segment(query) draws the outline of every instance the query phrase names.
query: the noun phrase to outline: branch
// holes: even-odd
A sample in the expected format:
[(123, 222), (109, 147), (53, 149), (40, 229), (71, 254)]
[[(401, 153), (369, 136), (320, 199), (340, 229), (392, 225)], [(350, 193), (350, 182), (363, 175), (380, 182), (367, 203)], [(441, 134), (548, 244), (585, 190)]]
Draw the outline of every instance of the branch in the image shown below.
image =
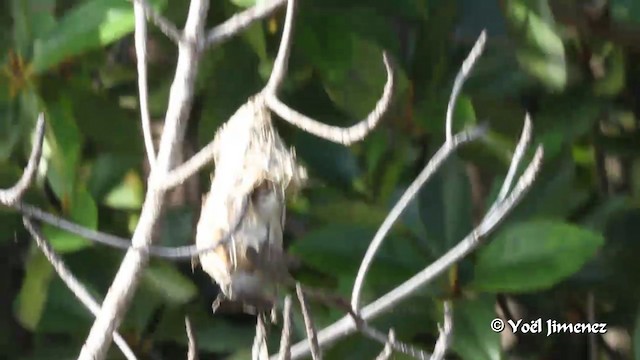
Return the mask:
[(291, 47), (291, 41), (293, 29), (293, 21), (296, 10), (296, 0), (288, 0), (285, 21), (283, 29), (282, 36), (279, 47), (278, 53), (274, 62), (273, 69), (267, 84), (262, 92), (273, 94), (276, 94), (283, 81), (286, 74)]
[(444, 321), (442, 329), (440, 329), (440, 334), (436, 342), (433, 353), (430, 360), (442, 360), (452, 340), (453, 328), (453, 312), (452, 305), (450, 301), (444, 301)]
[(317, 337), (317, 332), (316, 330), (308, 308), (306, 304), (304, 293), (300, 285), (296, 283), (296, 291), (301, 308), (305, 325), (310, 350), (313, 360), (318, 360), (322, 358), (322, 356)]
[[(144, 11), (146, 18), (150, 19), (160, 30), (164, 34), (175, 43), (178, 44), (183, 40), (183, 37), (180, 30), (171, 22), (159, 13), (145, 0), (128, 0), (135, 2), (134, 6), (137, 5), (141, 6)], [(136, 23), (138, 22), (137, 13), (136, 15)]]
[(264, 318), (262, 314), (259, 314), (255, 317), (257, 318), (256, 329), (256, 333), (253, 344), (252, 349), (252, 360), (266, 360), (269, 358), (267, 346), (267, 333)]
[(395, 341), (395, 334), (392, 328), (391, 330), (390, 328), (388, 336), (388, 341), (385, 345), (382, 351), (376, 358), (376, 360), (387, 360), (391, 357), (393, 349), (392, 345)]
[(482, 53), (486, 40), (486, 31), (483, 30), (466, 59), (464, 61), (454, 81), (454, 83), (447, 108), (446, 119), (446, 142), (450, 142), (453, 136), (452, 123), (453, 111), (459, 94), (466, 79), (475, 63)]
[[(542, 147), (538, 147), (533, 159), (509, 195), (495, 207), (494, 211), (486, 215), (478, 226), (458, 244), (433, 263), (402, 284), (365, 307), (361, 311), (361, 317), (367, 321), (375, 318), (391, 309), (399, 303), (412, 295), (419, 289), (434, 280), (450, 267), (458, 262), (482, 244), (482, 239), (492, 232), (506, 216), (522, 199), (533, 183), (542, 163), (543, 152)], [(322, 330), (318, 334), (319, 346), (326, 346), (354, 332), (357, 328), (352, 316), (346, 316)], [(297, 359), (309, 353), (309, 348), (305, 342), (299, 342), (292, 347), (292, 358)]]
[(208, 32), (206, 36), (206, 39), (201, 50), (216, 46), (239, 33), (247, 28), (255, 21), (268, 17), (287, 1), (285, 0), (266, 0), (264, 1), (258, 1), (258, 4), (244, 11), (233, 16), (223, 23), (217, 26)]
[(198, 360), (197, 344), (197, 340), (195, 336), (191, 322), (188, 316), (185, 316), (185, 327), (188, 340), (188, 347), (187, 360)]
[(283, 119), (288, 122), (309, 133), (330, 141), (346, 145), (350, 145), (365, 138), (368, 134), (378, 123), (390, 106), (395, 85), (395, 78), (392, 67), (390, 63), (391, 61), (387, 52), (383, 52), (383, 60), (387, 74), (387, 81), (384, 87), (383, 94), (376, 104), (375, 108), (365, 119), (350, 127), (344, 128), (327, 125), (316, 120), (310, 118), (292, 109), (278, 99), (275, 93), (265, 92), (265, 99), (270, 109)]
[(135, 22), (135, 43), (136, 59), (138, 75), (139, 101), (143, 134), (144, 142), (150, 167), (152, 169), (155, 163), (155, 151), (151, 131), (151, 122), (149, 113), (148, 102), (147, 71), (147, 51), (146, 47), (147, 35), (147, 31), (144, 6), (142, 0), (138, 0), (133, 3)]
[(39, 163), (42, 151), (42, 145), (44, 137), (44, 128), (45, 122), (43, 113), (40, 113), (36, 123), (36, 134), (30, 156), (26, 167), (21, 177), (15, 185), (8, 189), (0, 189), (0, 203), (10, 207), (19, 201), (19, 200), (29, 187), (34, 177)]
[(292, 321), (291, 316), (292, 302), (291, 298), (288, 294), (284, 299), (283, 320), (283, 326), (280, 344), (279, 356), (278, 360), (290, 360), (291, 354), (291, 331)]
[[(96, 317), (100, 310), (100, 305), (65, 265), (62, 259), (56, 253), (48, 241), (37, 227), (33, 224), (29, 218), (25, 216), (23, 220), (25, 227), (31, 235), (40, 249), (51, 264), (58, 275), (71, 291), (90, 312)], [(124, 339), (114, 330), (114, 341), (121, 350), (124, 356), (130, 360), (135, 360), (136, 356), (129, 347)]]
[(405, 209), (417, 194), (421, 188), (455, 150), (462, 145), (478, 138), (485, 132), (485, 128), (479, 127), (471, 130), (459, 133), (449, 142), (447, 142), (437, 151), (414, 181), (410, 185), (402, 196), (386, 217), (370, 244), (365, 254), (355, 280), (352, 295), (351, 307), (358, 312), (360, 305), (360, 297), (365, 278), (375, 255), (389, 231)]
[[(146, 248), (151, 244), (153, 231), (163, 205), (165, 192), (159, 185), (173, 165), (176, 149), (180, 149), (185, 132), (187, 116), (191, 108), (193, 98), (194, 84), (199, 62), (199, 51), (195, 45), (204, 35), (204, 26), (209, 4), (209, 0), (191, 0), (183, 37), (179, 44), (179, 53), (175, 76), (171, 88), (164, 126), (156, 163), (149, 176), (148, 187), (139, 222), (133, 235), (132, 246), (138, 248)], [(121, 322), (141, 277), (142, 271), (148, 260), (148, 254), (131, 248), (127, 253), (104, 300), (101, 311), (93, 325), (78, 359), (86, 360), (103, 359), (112, 339), (111, 335)]]

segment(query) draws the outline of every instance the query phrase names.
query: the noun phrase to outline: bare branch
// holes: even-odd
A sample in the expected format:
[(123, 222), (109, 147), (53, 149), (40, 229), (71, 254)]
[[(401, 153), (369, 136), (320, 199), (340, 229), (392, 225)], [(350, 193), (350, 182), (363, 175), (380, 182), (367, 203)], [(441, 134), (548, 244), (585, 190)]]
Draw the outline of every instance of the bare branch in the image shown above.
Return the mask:
[(151, 122), (149, 113), (148, 102), (147, 71), (147, 51), (146, 47), (147, 35), (147, 27), (143, 2), (139, 0), (134, 2), (135, 32), (134, 36), (138, 76), (139, 100), (142, 128), (145, 147), (150, 168), (153, 168), (155, 163), (155, 151), (151, 131)]
[(308, 338), (309, 346), (312, 357), (313, 360), (318, 360), (322, 358), (322, 356), (317, 337), (317, 332), (314, 325), (308, 308), (306, 304), (304, 293), (301, 286), (298, 284), (296, 284), (296, 291), (301, 308), (302, 313)]
[(296, 8), (295, 0), (288, 0), (287, 6), (287, 10), (280, 44), (277, 56), (276, 57), (271, 75), (263, 91), (271, 94), (276, 95), (278, 90), (282, 83), (286, 74), (291, 47), (291, 40), (293, 29), (293, 25)]
[(169, 172), (161, 185), (163, 189), (167, 190), (181, 184), (185, 181), (214, 160), (214, 141), (212, 141), (204, 147), (189, 159)]
[(252, 360), (266, 360), (269, 358), (267, 346), (267, 333), (263, 314), (259, 314), (255, 317), (257, 318), (256, 329), (256, 333), (252, 349)]
[(287, 295), (284, 300), (283, 319), (283, 326), (280, 344), (279, 356), (278, 360), (290, 360), (291, 354), (291, 330), (292, 322), (291, 315), (292, 303), (291, 296)]
[(233, 16), (223, 23), (217, 26), (208, 32), (202, 50), (218, 45), (249, 27), (255, 21), (265, 18), (270, 15), (286, 2), (286, 0), (267, 0), (263, 1), (258, 1), (258, 4), (244, 11)]
[(383, 93), (372, 112), (363, 120), (352, 126), (347, 128), (343, 128), (327, 125), (310, 118), (292, 109), (280, 101), (275, 94), (265, 93), (265, 100), (272, 111), (286, 121), (309, 133), (333, 142), (339, 143), (345, 145), (349, 145), (363, 139), (378, 123), (390, 106), (395, 85), (395, 76), (392, 69), (389, 56), (386, 52), (383, 52), (383, 59), (387, 75), (387, 81), (384, 87)]
[[(184, 40), (178, 44), (179, 52), (174, 80), (171, 87), (165, 121), (156, 163), (149, 176), (148, 187), (139, 222), (133, 234), (132, 246), (136, 248), (147, 248), (152, 242), (152, 235), (163, 205), (165, 191), (159, 186), (175, 161), (175, 150), (180, 148), (184, 137), (187, 117), (193, 100), (194, 85), (199, 63), (198, 39), (203, 38), (205, 20), (209, 5), (209, 0), (191, 0), (184, 32)], [(88, 337), (79, 356), (83, 360), (103, 360), (112, 338), (111, 334), (119, 325), (138, 285), (142, 271), (148, 260), (148, 254), (131, 248), (127, 253), (104, 300), (101, 311), (92, 327)]]
[[(489, 234), (521, 200), (533, 183), (541, 165), (543, 154), (542, 147), (538, 147), (533, 159), (508, 197), (497, 206), (493, 212), (487, 215), (475, 229), (459, 243), (440, 258), (402, 284), (365, 307), (361, 311), (361, 317), (368, 321), (388, 311), (413, 294), (420, 288), (434, 280), (450, 267), (458, 262), (478, 247), (482, 242), (481, 240)], [(351, 316), (346, 316), (322, 330), (318, 334), (319, 345), (326, 346), (354, 332), (357, 328)], [(303, 341), (292, 346), (292, 358), (297, 359), (309, 353), (309, 346)]]
[(395, 341), (395, 334), (392, 328), (391, 330), (390, 328), (388, 336), (388, 340), (384, 347), (382, 351), (376, 358), (376, 360), (387, 360), (391, 357), (393, 349), (392, 345)]
[[(175, 43), (178, 44), (182, 41), (182, 35), (180, 30), (172, 23), (155, 10), (146, 0), (129, 0), (142, 7), (147, 18), (153, 22), (160, 30), (164, 34)], [(136, 23), (138, 22), (137, 15), (136, 17)]]
[[(100, 305), (65, 265), (62, 259), (56, 253), (48, 241), (37, 227), (28, 217), (22, 217), (25, 227), (35, 241), (37, 245), (51, 264), (58, 275), (71, 291), (90, 312), (95, 316), (99, 313)], [(114, 341), (121, 350), (126, 359), (133, 360), (137, 358), (126, 342), (116, 331), (113, 332)]]
[(486, 42), (486, 31), (483, 30), (481, 34), (467, 57), (463, 63), (454, 81), (454, 83), (447, 108), (446, 119), (446, 141), (450, 142), (453, 136), (452, 123), (453, 111), (458, 97), (464, 82), (483, 50)]
[[(501, 188), (494, 206), (503, 201), (508, 194), (511, 188), (511, 186), (521, 160), (530, 142), (532, 130), (532, 126), (530, 117), (528, 113), (526, 113), (524, 126), (518, 143), (515, 150), (505, 179)], [(488, 211), (490, 213), (493, 209), (493, 208)]]
[(442, 329), (440, 329), (440, 334), (436, 342), (433, 353), (430, 360), (441, 360), (443, 359), (452, 340), (453, 328), (453, 312), (452, 305), (450, 301), (444, 301), (444, 320)]
[(420, 189), (438, 169), (451, 154), (460, 146), (476, 139), (484, 133), (485, 129), (481, 127), (457, 134), (451, 142), (447, 142), (437, 151), (414, 181), (410, 185), (383, 222), (370, 244), (362, 260), (354, 285), (352, 295), (351, 305), (354, 311), (358, 311), (360, 306), (360, 296), (366, 275), (377, 251), (393, 225)]
[(187, 360), (198, 360), (197, 341), (191, 322), (188, 316), (185, 316), (185, 327), (188, 340), (188, 347)]
[(45, 125), (44, 114), (40, 112), (36, 124), (36, 132), (34, 141), (30, 156), (26, 167), (21, 177), (15, 185), (8, 189), (0, 189), (0, 204), (11, 206), (18, 202), (33, 180), (39, 163), (42, 151), (42, 145), (45, 131), (44, 126)]

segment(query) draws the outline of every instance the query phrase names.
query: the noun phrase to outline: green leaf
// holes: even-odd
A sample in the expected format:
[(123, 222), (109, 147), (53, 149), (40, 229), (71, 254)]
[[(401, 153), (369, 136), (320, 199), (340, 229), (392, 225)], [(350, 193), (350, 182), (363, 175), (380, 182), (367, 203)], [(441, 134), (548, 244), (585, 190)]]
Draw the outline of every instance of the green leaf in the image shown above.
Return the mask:
[[(74, 190), (69, 202), (68, 218), (77, 224), (93, 230), (97, 229), (98, 215), (97, 205), (87, 190), (84, 186), (77, 186)], [(93, 244), (83, 237), (49, 225), (43, 225), (43, 232), (57, 252), (64, 253), (77, 251)]]
[[(111, 43), (130, 33), (134, 29), (133, 7), (129, 2), (118, 0), (91, 0), (77, 5), (65, 14), (54, 29), (47, 34), (38, 38), (34, 43), (33, 70), (37, 73), (41, 73), (72, 57), (92, 49), (102, 47)], [(166, 5), (167, 0), (151, 0), (152, 7), (159, 11)]]
[(248, 8), (255, 5), (256, 1), (257, 0), (230, 0), (230, 2), (239, 7), (244, 8)]
[(30, 56), (31, 48), (33, 40), (51, 30), (55, 25), (55, 18), (54, 14), (56, 6), (56, 0), (11, 0), (11, 11), (13, 20), (13, 26), (14, 44), (17, 48), (19, 54), (23, 56)]
[(580, 269), (596, 252), (604, 242), (603, 236), (577, 226), (562, 222), (542, 221), (532, 221), (515, 224), (501, 231), (491, 243), (479, 251), (475, 271), (475, 278), (471, 285), (475, 289), (482, 291), (497, 292), (523, 292), (546, 289), (560, 282)]
[(552, 89), (561, 89), (565, 87), (568, 81), (567, 64), (564, 46), (562, 39), (558, 33), (548, 1), (536, 0), (509, 0), (504, 2), (505, 17), (512, 31), (517, 39), (518, 48), (517, 53), (518, 60), (525, 70), (530, 74)]
[(138, 163), (139, 159), (135, 157), (125, 156), (108, 153), (103, 153), (97, 157), (91, 166), (91, 172), (87, 182), (87, 186), (91, 194), (97, 202), (102, 203), (104, 197), (120, 184), (126, 173)]
[(144, 198), (144, 184), (139, 174), (135, 170), (130, 170), (124, 177), (119, 185), (112, 189), (105, 197), (104, 204), (110, 207), (117, 209), (137, 210), (141, 209)]
[(500, 335), (490, 329), (490, 322), (497, 317), (495, 311), (495, 296), (485, 295), (475, 299), (457, 301), (453, 304), (454, 322), (453, 342), (451, 346), (454, 351), (464, 359), (485, 360), (498, 360), (502, 358), (501, 354)]
[(73, 117), (71, 101), (67, 98), (62, 98), (57, 102), (49, 105), (47, 113), (47, 130), (45, 134), (45, 142), (42, 156), (48, 160), (47, 178), (55, 194), (62, 203), (65, 208), (67, 206), (76, 183), (76, 172), (80, 157), (83, 140)]
[(43, 314), (48, 294), (48, 289), (54, 274), (53, 269), (43, 254), (33, 245), (25, 269), (25, 276), (17, 300), (16, 317), (20, 324), (25, 328), (32, 331), (36, 330)]
[(443, 164), (439, 170), (420, 192), (418, 196), (420, 215), (427, 234), (427, 244), (435, 255), (441, 255), (462, 239), (472, 229), (471, 196), (470, 184), (465, 172), (464, 165), (457, 157), (453, 156)]
[(191, 280), (178, 271), (174, 265), (163, 263), (153, 263), (145, 271), (143, 277), (143, 281), (161, 297), (170, 304), (175, 305), (181, 305), (187, 302), (196, 295), (197, 289)]
[(610, 8), (611, 14), (611, 18), (615, 20), (615, 22), (619, 23), (632, 22), (636, 24), (640, 24), (640, 2), (633, 0), (611, 0), (608, 4)]

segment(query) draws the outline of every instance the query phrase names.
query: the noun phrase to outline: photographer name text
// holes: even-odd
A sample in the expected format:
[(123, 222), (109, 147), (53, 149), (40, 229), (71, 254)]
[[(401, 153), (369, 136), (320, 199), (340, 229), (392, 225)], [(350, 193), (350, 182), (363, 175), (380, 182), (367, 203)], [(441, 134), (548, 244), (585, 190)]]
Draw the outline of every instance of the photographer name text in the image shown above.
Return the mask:
[(570, 323), (560, 322), (552, 319), (544, 320), (541, 318), (529, 321), (524, 321), (523, 319), (515, 320), (509, 320), (505, 321), (499, 318), (491, 320), (490, 328), (495, 332), (502, 332), (508, 326), (514, 334), (519, 333), (541, 334), (546, 332), (546, 337), (555, 334), (567, 333), (580, 334), (590, 333), (597, 334), (603, 334), (607, 332), (607, 323)]

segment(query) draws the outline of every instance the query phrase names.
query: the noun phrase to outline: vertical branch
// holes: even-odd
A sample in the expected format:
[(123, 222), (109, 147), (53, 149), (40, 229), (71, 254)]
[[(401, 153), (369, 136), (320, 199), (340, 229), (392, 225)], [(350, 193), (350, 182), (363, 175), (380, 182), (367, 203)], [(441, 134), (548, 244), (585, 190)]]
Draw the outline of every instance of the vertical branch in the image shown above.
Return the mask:
[(292, 322), (291, 315), (292, 303), (291, 296), (287, 295), (284, 302), (283, 317), (283, 327), (281, 337), (280, 347), (279, 352), (279, 356), (278, 360), (290, 360), (291, 354), (291, 330)]
[(147, 50), (146, 46), (147, 38), (147, 25), (145, 15), (145, 11), (140, 1), (135, 1), (133, 5), (134, 9), (135, 25), (135, 32), (134, 36), (135, 42), (136, 59), (138, 75), (139, 103), (142, 129), (145, 147), (150, 167), (152, 169), (155, 163), (155, 151), (153, 143), (148, 105), (147, 69)]
[(263, 314), (258, 314), (256, 317), (256, 331), (254, 341), (252, 348), (252, 360), (268, 360), (267, 337), (267, 333)]
[[(133, 247), (145, 249), (151, 245), (153, 230), (163, 207), (165, 190), (162, 189), (161, 184), (174, 163), (175, 150), (180, 149), (184, 135), (187, 117), (192, 104), (195, 78), (198, 70), (199, 58), (198, 44), (204, 35), (205, 20), (209, 5), (209, 0), (191, 0), (183, 37), (180, 42), (175, 76), (171, 88), (168, 107), (156, 163), (151, 172), (148, 183), (148, 187), (139, 222), (133, 234), (132, 243)], [(101, 311), (93, 325), (78, 359), (86, 360), (103, 359), (112, 339), (112, 333), (119, 325), (127, 309), (139, 282), (143, 269), (148, 261), (148, 252), (131, 249), (127, 253), (104, 300)]]
[(453, 312), (452, 305), (450, 301), (444, 301), (444, 319), (442, 328), (440, 329), (440, 333), (435, 345), (433, 354), (429, 360), (441, 360), (443, 359), (450, 344), (452, 340), (453, 328)]
[(296, 0), (288, 0), (284, 26), (281, 40), (277, 56), (276, 57), (271, 75), (263, 91), (274, 94), (276, 94), (286, 74), (291, 47), (291, 41), (293, 29), (293, 25), (296, 8)]
[(188, 347), (187, 360), (198, 360), (197, 344), (197, 340), (190, 320), (188, 316), (185, 316), (185, 326), (188, 342)]

